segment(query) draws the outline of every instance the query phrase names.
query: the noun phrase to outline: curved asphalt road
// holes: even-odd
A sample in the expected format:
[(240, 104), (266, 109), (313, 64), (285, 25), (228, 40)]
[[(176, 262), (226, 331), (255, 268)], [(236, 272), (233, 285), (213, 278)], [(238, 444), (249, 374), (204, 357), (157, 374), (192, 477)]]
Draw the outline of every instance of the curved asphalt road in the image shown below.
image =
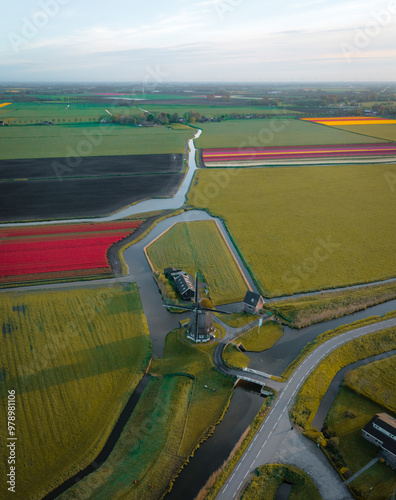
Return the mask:
[[(278, 394), (276, 402), (244, 454), (241, 458), (230, 476), (217, 496), (217, 500), (229, 500), (236, 497), (241, 490), (248, 476), (255, 468), (267, 463), (271, 463), (277, 452), (281, 447), (283, 441), (291, 431), (291, 425), (288, 412), (292, 405), (296, 394), (308, 376), (322, 359), (341, 345), (361, 336), (391, 327), (396, 326), (396, 318), (386, 320), (375, 324), (355, 329), (340, 335), (318, 346), (303, 362), (295, 371), (291, 377)], [(338, 481), (332, 480), (329, 474), (333, 475), (329, 467), (318, 462), (311, 472), (311, 475), (319, 489), (321, 495), (324, 500), (340, 500), (352, 498), (345, 485)], [(267, 385), (272, 386), (271, 381), (267, 379)]]

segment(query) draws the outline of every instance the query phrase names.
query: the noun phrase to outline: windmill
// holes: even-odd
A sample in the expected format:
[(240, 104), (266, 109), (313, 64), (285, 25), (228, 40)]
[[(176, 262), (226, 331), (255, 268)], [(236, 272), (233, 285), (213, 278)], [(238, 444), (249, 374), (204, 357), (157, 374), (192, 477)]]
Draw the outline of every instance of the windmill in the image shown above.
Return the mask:
[(187, 336), (196, 343), (209, 341), (215, 330), (211, 312), (217, 312), (223, 314), (232, 314), (229, 312), (216, 309), (211, 309), (203, 306), (199, 303), (198, 296), (198, 277), (196, 273), (195, 280), (195, 286), (194, 301), (192, 305), (186, 306), (180, 306), (172, 305), (172, 307), (192, 312), (191, 318), (189, 323)]

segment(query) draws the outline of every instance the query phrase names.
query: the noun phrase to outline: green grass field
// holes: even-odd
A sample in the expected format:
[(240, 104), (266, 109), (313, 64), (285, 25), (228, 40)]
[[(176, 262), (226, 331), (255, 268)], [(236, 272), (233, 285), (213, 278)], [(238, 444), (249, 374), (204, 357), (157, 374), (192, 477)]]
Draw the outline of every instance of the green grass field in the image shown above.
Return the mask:
[(268, 297), (278, 296), (386, 279), (396, 276), (396, 233), (394, 229), (396, 206), (396, 198), (387, 180), (389, 175), (396, 175), (396, 165), (355, 165), (266, 169), (202, 169), (197, 172), (187, 201), (194, 207), (208, 209), (210, 213), (223, 219), (248, 268), (255, 279), (262, 294)]
[(361, 492), (363, 498), (385, 500), (393, 499), (393, 494), (394, 496), (396, 486), (395, 481), (395, 472), (391, 470), (384, 464), (378, 462), (364, 472), (353, 481), (350, 484), (351, 489), (353, 488), (355, 492)]
[[(221, 105), (215, 105), (199, 104), (201, 99), (197, 98), (197, 104), (183, 104), (184, 96), (167, 96), (167, 100), (175, 98), (180, 100), (180, 104), (145, 104), (144, 100), (135, 102), (133, 106), (120, 106), (116, 104), (117, 100), (107, 103), (74, 103), (62, 102), (16, 103), (0, 108), (0, 119), (11, 125), (30, 125), (39, 122), (51, 120), (55, 124), (98, 121), (102, 117), (109, 117), (108, 111), (114, 116), (118, 115), (133, 116), (142, 115), (145, 109), (152, 113), (163, 113), (171, 114), (178, 113), (180, 117), (192, 111), (200, 113), (208, 118), (234, 114), (248, 115), (254, 113), (272, 115), (295, 115), (299, 112), (292, 112), (286, 109), (261, 106), (233, 106), (229, 104)], [(159, 100), (160, 96), (154, 95), (145, 98)]]
[[(189, 93), (176, 95), (168, 94), (163, 94), (158, 92), (145, 94), (139, 93), (129, 93), (124, 91), (122, 88), (119, 96), (115, 95), (108, 95), (108, 97), (114, 97), (116, 102), (119, 99), (128, 98), (144, 100), (176, 100), (192, 99), (194, 98), (198, 99), (201, 98), (196, 96)], [(88, 97), (86, 96), (102, 97), (102, 98), (106, 97), (106, 93), (102, 93), (98, 92), (97, 93), (89, 92), (83, 92), (79, 93), (75, 93), (67, 95), (63, 94), (56, 95), (50, 94), (44, 94), (38, 93), (30, 94), (36, 97), (52, 99), (56, 99), (63, 102), (65, 98), (66, 99), (76, 97)], [(118, 90), (113, 88), (114, 92), (118, 92)]]
[(100, 500), (109, 498), (157, 500), (166, 492), (172, 479), (199, 443), (206, 438), (223, 415), (231, 397), (234, 381), (214, 370), (213, 355), (215, 344), (197, 346), (185, 341), (181, 331), (174, 331), (167, 335), (163, 359), (155, 359), (151, 365), (150, 372), (153, 376), (127, 424), (114, 450), (102, 468), (85, 479), (60, 497), (63, 500), (81, 498), (82, 494), (89, 489), (93, 498)]
[[(347, 388), (342, 387), (333, 404), (327, 418), (326, 423), (331, 431), (335, 432), (339, 440), (339, 448), (350, 471), (354, 474), (377, 456), (377, 447), (362, 438), (361, 430), (375, 414), (385, 411), (383, 407), (356, 393)], [(372, 486), (375, 493), (372, 498), (384, 500), (390, 499), (395, 487), (395, 472), (384, 464), (378, 463), (352, 482), (350, 486), (363, 491), (363, 498), (367, 498)], [(357, 417), (349, 418), (344, 415), (346, 410), (352, 410)]]
[(239, 148), (254, 147), (277, 146), (319, 145), (334, 144), (352, 144), (382, 142), (380, 140), (363, 136), (350, 132), (343, 131), (295, 119), (277, 119), (250, 120), (231, 120), (218, 123), (200, 123), (195, 125), (203, 130), (202, 134), (195, 142), (198, 149), (225, 148)]
[(256, 328), (243, 334), (235, 339), (236, 342), (241, 342), (247, 351), (260, 352), (270, 348), (283, 336), (283, 326), (273, 321), (264, 322), (260, 328)]
[(249, 324), (253, 322), (258, 320), (258, 315), (249, 314), (245, 312), (240, 313), (234, 313), (230, 315), (215, 314), (221, 321), (234, 328), (238, 328)]
[(278, 115), (297, 115), (300, 113), (282, 108), (267, 107), (258, 105), (250, 106), (236, 106), (231, 104), (217, 105), (211, 105), (201, 104), (197, 99), (197, 103), (193, 105), (180, 104), (174, 105), (160, 104), (156, 105), (142, 103), (137, 105), (151, 112), (163, 112), (171, 114), (178, 113), (181, 118), (185, 112), (186, 113), (195, 112), (205, 116), (209, 119), (213, 117), (219, 117), (233, 114), (246, 115), (255, 114)]
[(69, 125), (18, 127), (0, 127), (0, 159), (41, 158), (92, 156), (133, 155), (146, 154), (184, 153), (185, 149), (185, 141), (193, 135), (192, 130), (172, 130), (166, 127), (141, 128), (118, 125), (105, 125), (94, 124), (90, 125)]
[(279, 464), (269, 464), (258, 468), (254, 472), (254, 477), (245, 488), (240, 496), (241, 500), (273, 500), (280, 485), (285, 481), (292, 484), (292, 487), (289, 498), (295, 500), (322, 500), (315, 484), (308, 474), (294, 466)]
[(167, 267), (180, 268), (194, 276), (195, 272), (202, 271), (209, 288), (212, 301), (215, 305), (235, 302), (243, 300), (247, 290), (247, 285), (235, 260), (216, 223), (212, 221), (200, 221), (185, 223), (177, 223), (147, 248), (148, 255), (154, 267), (159, 274)]
[(378, 139), (380, 143), (382, 140), (396, 142), (396, 124), (392, 124), (378, 125), (373, 124), (371, 125), (361, 125), (337, 126), (337, 129), (344, 130), (351, 133), (362, 134), (365, 136), (369, 136)]
[(234, 343), (229, 343), (225, 348), (223, 352), (223, 359), (227, 365), (234, 368), (241, 369), (248, 366), (250, 363), (249, 357), (239, 350)]
[(268, 308), (286, 318), (291, 326), (301, 328), (316, 323), (326, 321), (346, 315), (396, 298), (396, 282), (389, 283), (336, 292), (323, 293), (319, 295), (301, 297), (294, 299), (280, 301), (271, 303)]
[[(124, 284), (106, 288), (90, 287), (77, 290), (28, 293), (14, 293), (1, 294), (0, 313), (2, 325), (2, 347), (0, 353), (1, 378), (0, 395), (0, 439), (6, 443), (6, 406), (8, 390), (16, 390), (16, 415), (18, 470), (17, 488), (18, 498), (31, 499), (40, 498), (93, 460), (104, 445), (124, 406), (140, 379), (151, 355), (151, 343), (137, 288), (134, 284)], [(7, 498), (5, 480), (0, 485), (0, 498)], [(0, 464), (1, 475), (5, 477), (7, 464), (2, 460)]]
[(6, 122), (10, 121), (10, 125), (29, 125), (44, 121), (51, 121), (55, 124), (73, 123), (98, 121), (102, 117), (110, 117), (106, 110), (115, 115), (137, 115), (142, 114), (142, 111), (135, 107), (111, 105), (111, 103), (107, 104), (98, 104), (90, 103), (86, 104), (80, 103), (73, 104), (64, 103), (60, 104), (56, 103), (15, 103), (0, 109), (0, 119)]
[(388, 358), (370, 363), (360, 367), (347, 373), (344, 379), (344, 385), (359, 393), (373, 401), (385, 407), (390, 411), (396, 412), (396, 394), (394, 390), (394, 385), (396, 378), (396, 357), (395, 355)]

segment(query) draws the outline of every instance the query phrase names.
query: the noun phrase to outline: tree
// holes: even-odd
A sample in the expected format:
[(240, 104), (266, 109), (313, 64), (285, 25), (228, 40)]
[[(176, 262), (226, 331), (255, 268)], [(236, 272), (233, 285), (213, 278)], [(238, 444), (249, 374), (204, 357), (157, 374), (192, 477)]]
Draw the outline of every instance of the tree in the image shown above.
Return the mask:
[(172, 123), (177, 123), (179, 120), (179, 116), (177, 112), (176, 112), (172, 114), (170, 119), (169, 122)]
[(335, 436), (328, 439), (327, 443), (327, 447), (332, 450), (337, 450), (339, 445), (339, 438)]
[(163, 112), (161, 112), (157, 115), (156, 122), (157, 122), (161, 124), (161, 125), (165, 125), (169, 123), (169, 120), (167, 114)]

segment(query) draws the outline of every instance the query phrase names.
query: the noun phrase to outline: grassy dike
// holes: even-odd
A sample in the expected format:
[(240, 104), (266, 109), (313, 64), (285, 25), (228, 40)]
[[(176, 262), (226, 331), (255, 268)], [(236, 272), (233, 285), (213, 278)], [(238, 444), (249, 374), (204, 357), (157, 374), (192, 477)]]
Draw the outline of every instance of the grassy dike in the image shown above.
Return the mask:
[(228, 343), (223, 352), (223, 360), (228, 367), (235, 369), (242, 369), (249, 366), (250, 360), (243, 352), (241, 352), (235, 344), (230, 342)]
[(327, 321), (347, 315), (388, 301), (396, 298), (396, 281), (393, 282), (353, 289), (349, 289), (337, 292), (322, 293), (317, 295), (276, 302), (267, 305), (267, 309), (272, 311), (286, 321), (292, 328), (302, 328), (312, 324)]
[(287, 380), (294, 371), (312, 351), (316, 349), (319, 345), (336, 336), (351, 330), (373, 324), (378, 322), (384, 320), (396, 317), (396, 311), (392, 311), (383, 316), (374, 316), (359, 320), (349, 324), (343, 325), (335, 329), (327, 331), (322, 334), (317, 336), (314, 341), (308, 343), (301, 351), (299, 355), (285, 370), (279, 380), (283, 381)]

